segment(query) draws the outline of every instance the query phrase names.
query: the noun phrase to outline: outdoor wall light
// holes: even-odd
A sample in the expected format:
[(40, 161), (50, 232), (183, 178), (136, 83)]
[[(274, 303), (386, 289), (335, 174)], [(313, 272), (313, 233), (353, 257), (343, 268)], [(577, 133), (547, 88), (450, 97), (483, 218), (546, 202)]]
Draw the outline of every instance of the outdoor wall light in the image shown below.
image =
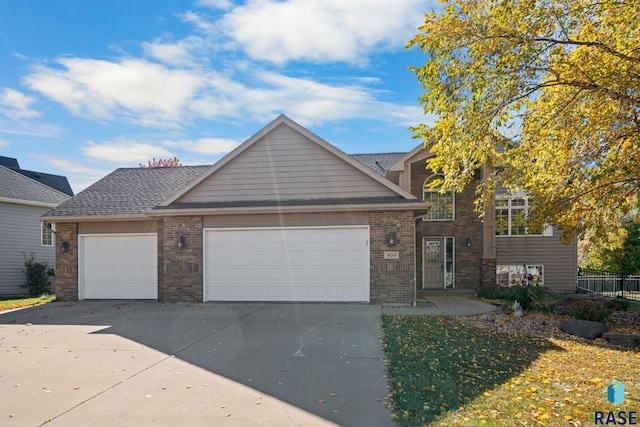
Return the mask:
[(470, 237), (467, 237), (466, 241), (466, 245), (467, 247), (471, 247), (472, 243), (471, 245), (471, 241)]
[(397, 233), (395, 232), (391, 232), (386, 235), (385, 243), (386, 241), (387, 246), (394, 246), (397, 244), (398, 240)]
[(182, 249), (186, 248), (186, 240), (183, 234), (178, 239), (177, 243), (177, 247), (178, 249)]
[(70, 246), (70, 242), (67, 240), (63, 240), (61, 243), (61, 252), (65, 253), (69, 252)]

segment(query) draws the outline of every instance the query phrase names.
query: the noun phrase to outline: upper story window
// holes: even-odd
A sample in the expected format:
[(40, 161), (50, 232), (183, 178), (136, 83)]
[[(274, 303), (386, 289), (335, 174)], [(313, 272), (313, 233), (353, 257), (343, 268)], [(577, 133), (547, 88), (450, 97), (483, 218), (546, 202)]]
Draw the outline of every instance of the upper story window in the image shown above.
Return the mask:
[(552, 227), (546, 227), (542, 230), (534, 230), (527, 226), (527, 218), (530, 200), (521, 195), (517, 195), (514, 197), (504, 195), (496, 197), (495, 206), (496, 211), (495, 218), (496, 222), (495, 227), (497, 236), (547, 235), (552, 235)]
[(41, 224), (41, 245), (44, 246), (53, 246), (53, 233), (52, 229), (54, 226), (53, 224), (42, 221)]
[(454, 195), (453, 191), (449, 191), (441, 192), (441, 188), (430, 188), (430, 184), (437, 179), (442, 179), (444, 175), (436, 174), (426, 178), (423, 188), (423, 200), (431, 204), (431, 208), (424, 218), (426, 220), (450, 220), (454, 219)]

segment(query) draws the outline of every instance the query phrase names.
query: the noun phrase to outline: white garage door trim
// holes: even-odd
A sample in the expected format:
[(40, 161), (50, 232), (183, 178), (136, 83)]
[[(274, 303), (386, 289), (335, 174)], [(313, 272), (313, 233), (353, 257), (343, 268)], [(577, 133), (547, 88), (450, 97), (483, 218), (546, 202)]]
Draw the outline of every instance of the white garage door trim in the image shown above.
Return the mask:
[[(370, 270), (369, 225), (355, 226), (217, 228), (204, 228), (203, 262), (204, 266), (203, 301), (307, 301), (326, 302), (335, 301), (370, 302)], [(247, 268), (251, 262), (256, 269)]]
[[(157, 299), (158, 295), (157, 264), (157, 235), (153, 233), (122, 233), (120, 234), (79, 234), (78, 239), (78, 296), (80, 300), (89, 299)], [(97, 249), (96, 244), (100, 245), (100, 257), (86, 252), (92, 249)]]

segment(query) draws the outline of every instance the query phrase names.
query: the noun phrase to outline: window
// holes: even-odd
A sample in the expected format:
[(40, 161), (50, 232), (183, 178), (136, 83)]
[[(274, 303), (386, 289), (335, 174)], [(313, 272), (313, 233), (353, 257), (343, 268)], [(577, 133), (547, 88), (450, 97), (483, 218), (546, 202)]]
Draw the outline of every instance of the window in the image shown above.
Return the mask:
[(525, 272), (525, 268), (523, 264), (519, 264), (517, 265), (498, 265), (496, 268), (496, 283), (498, 286), (507, 287), (521, 285), (543, 286), (543, 265), (532, 265), (526, 266), (526, 275)]
[(539, 235), (549, 235), (547, 228), (550, 232), (550, 227), (545, 228), (544, 233), (533, 230), (527, 227), (526, 223), (529, 206), (529, 199), (522, 197), (497, 196), (495, 206), (496, 212), (495, 216), (496, 222), (496, 236), (503, 236)]
[(424, 200), (432, 205), (424, 220), (450, 220), (454, 219), (454, 195), (453, 191), (441, 192), (441, 188), (429, 188), (431, 183), (436, 180), (444, 178), (442, 174), (435, 174), (426, 179), (423, 188), (423, 200)]
[(54, 225), (43, 221), (42, 223), (41, 221), (41, 245), (44, 246), (53, 246), (53, 231)]

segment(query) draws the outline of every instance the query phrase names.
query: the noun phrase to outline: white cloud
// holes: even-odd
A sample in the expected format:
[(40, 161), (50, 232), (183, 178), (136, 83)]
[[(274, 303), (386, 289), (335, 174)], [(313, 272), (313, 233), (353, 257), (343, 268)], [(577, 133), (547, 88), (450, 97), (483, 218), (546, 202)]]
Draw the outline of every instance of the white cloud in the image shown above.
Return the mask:
[(174, 147), (204, 155), (215, 156), (220, 156), (228, 153), (238, 146), (240, 142), (232, 139), (210, 138), (200, 138), (202, 139), (175, 141), (164, 141), (163, 145), (167, 147)]
[[(303, 60), (315, 62), (334, 61), (352, 63), (362, 63), (371, 51), (392, 48), (402, 48), (421, 23), (427, 6), (424, 0), (389, 1), (385, 0), (249, 0), (244, 5), (236, 7), (220, 20), (220, 27), (252, 57), (280, 64), (293, 60)], [(199, 22), (202, 29), (202, 19), (197, 19), (192, 13), (191, 22)]]
[(86, 146), (80, 148), (84, 155), (92, 160), (103, 161), (120, 165), (144, 163), (153, 158), (164, 158), (173, 157), (173, 154), (163, 148), (147, 143), (120, 141), (112, 141), (98, 144), (90, 141)]
[(185, 104), (194, 94), (201, 84), (199, 76), (191, 72), (166, 68), (161, 65), (138, 59), (124, 59), (118, 63), (101, 60), (74, 58), (64, 58), (57, 60), (65, 69), (57, 69), (41, 66), (25, 78), (25, 82), (31, 89), (36, 90), (64, 106), (75, 115), (101, 119), (113, 119), (115, 115), (124, 115), (134, 122), (140, 121), (142, 125), (153, 125), (163, 127), (175, 127), (182, 120), (181, 113)]
[(196, 5), (200, 6), (209, 7), (215, 9), (220, 9), (225, 10), (229, 9), (233, 6), (233, 2), (229, 0), (197, 0)]
[(28, 119), (41, 116), (41, 113), (30, 108), (30, 106), (35, 100), (35, 99), (11, 88), (5, 88), (0, 91), (0, 113), (13, 120)]
[(10, 145), (10, 142), (8, 140), (0, 139), (0, 147), (4, 147)]
[(142, 47), (146, 51), (148, 55), (166, 64), (178, 66), (192, 66), (195, 62), (194, 54), (203, 49), (206, 43), (202, 38), (194, 36), (190, 36), (173, 43), (162, 42), (157, 40), (152, 43), (148, 42), (142, 43)]
[(26, 135), (36, 137), (42, 137), (47, 138), (59, 136), (63, 134), (63, 129), (59, 126), (53, 124), (32, 122), (14, 121), (7, 123), (0, 120), (0, 133), (19, 135)]
[(279, 113), (286, 113), (305, 126), (334, 120), (367, 119), (377, 120), (404, 126), (414, 125), (424, 119), (424, 114), (421, 108), (417, 106), (382, 102), (377, 99), (380, 93), (361, 85), (338, 86), (306, 79), (289, 77), (279, 73), (262, 71), (254, 74), (253, 86), (244, 86), (237, 83), (220, 84), (212, 94), (198, 99), (191, 104), (191, 108), (199, 110), (203, 114), (210, 113), (211, 117), (229, 115), (240, 117), (248, 117), (254, 120), (263, 122), (271, 120)]
[(191, 11), (189, 11), (182, 14), (177, 15), (185, 22), (192, 24), (197, 29), (201, 31), (206, 34), (213, 35), (217, 34), (221, 34), (216, 22), (212, 22), (203, 17), (199, 14)]

